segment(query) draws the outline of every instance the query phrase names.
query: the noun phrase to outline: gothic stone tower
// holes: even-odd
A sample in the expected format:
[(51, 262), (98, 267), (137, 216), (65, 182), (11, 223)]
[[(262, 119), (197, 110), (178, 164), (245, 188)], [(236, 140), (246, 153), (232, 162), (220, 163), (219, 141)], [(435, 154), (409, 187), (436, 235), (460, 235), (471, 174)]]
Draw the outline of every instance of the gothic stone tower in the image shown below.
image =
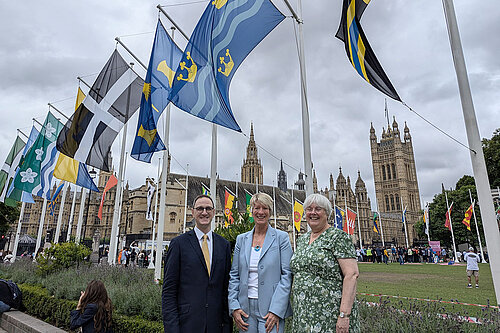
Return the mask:
[(257, 153), (257, 147), (254, 139), (253, 124), (252, 122), (251, 127), (250, 138), (249, 143), (247, 147), (247, 155), (245, 160), (243, 160), (243, 165), (241, 168), (241, 182), (257, 184), (263, 184), (263, 168), (260, 160)]
[(385, 242), (396, 240), (398, 245), (406, 246), (404, 231), (402, 224), (402, 211), (406, 206), (407, 210), (406, 215), (409, 245), (411, 246), (416, 236), (413, 226), (420, 216), (421, 207), (412, 142), (409, 129), (405, 123), (403, 142), (401, 139), (397, 123), (394, 116), (392, 127), (388, 126), (387, 133), (384, 128), (379, 143), (372, 124), (370, 130), (370, 140), (377, 206), (380, 213)]
[(283, 163), (281, 160), (281, 167), (279, 172), (278, 173), (277, 180), (278, 188), (280, 188), (283, 192), (287, 191), (287, 177), (286, 173), (283, 168)]

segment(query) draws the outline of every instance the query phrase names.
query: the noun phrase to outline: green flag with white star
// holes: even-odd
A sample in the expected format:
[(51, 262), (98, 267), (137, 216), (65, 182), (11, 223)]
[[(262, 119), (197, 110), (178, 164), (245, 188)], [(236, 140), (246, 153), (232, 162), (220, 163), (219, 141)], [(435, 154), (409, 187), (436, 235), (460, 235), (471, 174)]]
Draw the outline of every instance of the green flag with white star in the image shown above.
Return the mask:
[(25, 143), (18, 135), (10, 151), (0, 172), (0, 201), (4, 202), (5, 195), (9, 186), (11, 180), (15, 174), (15, 171), (20, 161)]
[(20, 190), (40, 196), (43, 194), (47, 197), (50, 193), (50, 185), (55, 164), (59, 153), (56, 148), (57, 138), (64, 125), (49, 112), (46, 118), (43, 126), (37, 139), (26, 155), (20, 166), (19, 172), (14, 181), (14, 187)]

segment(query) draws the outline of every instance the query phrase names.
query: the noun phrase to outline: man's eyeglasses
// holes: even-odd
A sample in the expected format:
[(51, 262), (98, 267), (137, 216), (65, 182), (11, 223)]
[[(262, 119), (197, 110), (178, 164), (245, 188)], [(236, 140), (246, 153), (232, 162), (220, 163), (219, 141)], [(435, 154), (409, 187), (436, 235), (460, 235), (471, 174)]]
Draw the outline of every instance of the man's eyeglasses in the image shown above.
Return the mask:
[(205, 209), (207, 213), (209, 213), (213, 211), (213, 207), (212, 207), (206, 206), (208, 207), (196, 207), (194, 208), (197, 212), (202, 213)]

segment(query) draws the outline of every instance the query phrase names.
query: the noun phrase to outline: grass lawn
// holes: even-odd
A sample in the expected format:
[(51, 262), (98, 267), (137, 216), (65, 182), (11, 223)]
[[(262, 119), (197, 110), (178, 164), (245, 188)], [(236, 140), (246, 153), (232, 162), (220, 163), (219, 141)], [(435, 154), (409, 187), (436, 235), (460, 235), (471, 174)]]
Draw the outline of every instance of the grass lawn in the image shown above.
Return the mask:
[[(381, 264), (359, 263), (359, 274), (357, 293), (378, 294), (419, 298), (486, 305), (497, 305), (489, 264), (479, 264), (479, 288), (467, 289), (466, 266), (453, 266), (434, 264), (409, 264), (401, 265), (394, 263), (387, 265)], [(441, 303), (443, 310), (482, 317), (482, 307)], [(390, 301), (393, 306), (404, 308), (411, 302), (403, 299), (383, 298)], [(378, 303), (381, 297), (358, 295), (358, 300), (364, 300)]]

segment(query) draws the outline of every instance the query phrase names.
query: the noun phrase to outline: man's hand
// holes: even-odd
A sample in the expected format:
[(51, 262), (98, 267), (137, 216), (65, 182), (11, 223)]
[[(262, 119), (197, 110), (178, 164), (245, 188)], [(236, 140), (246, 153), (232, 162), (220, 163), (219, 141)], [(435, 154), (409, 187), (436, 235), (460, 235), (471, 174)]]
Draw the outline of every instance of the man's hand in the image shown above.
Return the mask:
[(268, 312), (268, 314), (262, 318), (266, 319), (265, 327), (266, 329), (266, 333), (270, 333), (273, 328), (275, 324), (276, 326), (276, 332), (280, 331), (279, 330), (279, 320), (280, 318), (278, 316), (271, 312)]
[(237, 327), (241, 330), (246, 331), (248, 330), (248, 323), (244, 322), (242, 317), (248, 318), (248, 315), (241, 309), (237, 309), (233, 311), (233, 318), (235, 322)]

